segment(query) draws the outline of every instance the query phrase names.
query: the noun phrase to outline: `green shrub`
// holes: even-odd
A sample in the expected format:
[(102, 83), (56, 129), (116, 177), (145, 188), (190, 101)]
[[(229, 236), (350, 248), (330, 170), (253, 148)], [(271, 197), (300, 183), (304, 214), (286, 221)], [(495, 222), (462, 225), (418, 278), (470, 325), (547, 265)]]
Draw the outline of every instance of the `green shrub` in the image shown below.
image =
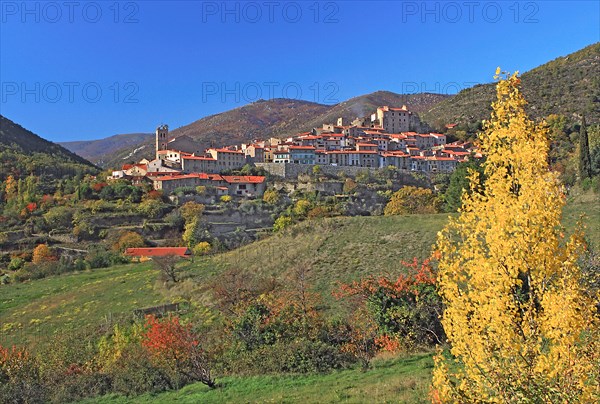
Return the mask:
[(285, 216), (280, 216), (280, 217), (276, 219), (274, 225), (273, 224), (273, 229), (275, 232), (280, 231), (293, 224), (293, 221), (291, 217)]
[(49, 229), (64, 228), (69, 228), (72, 226), (73, 216), (73, 209), (63, 206), (57, 206), (50, 209), (43, 216), (45, 221)]
[(293, 208), (293, 213), (298, 216), (306, 216), (312, 206), (311, 202), (305, 199), (301, 199), (296, 202), (296, 203)]
[(274, 205), (280, 202), (280, 198), (281, 200), (279, 192), (273, 189), (266, 191), (263, 196), (263, 201), (271, 205)]
[(163, 203), (156, 199), (146, 199), (140, 203), (137, 207), (137, 211), (141, 214), (150, 218), (156, 218), (160, 216), (164, 207)]
[(144, 348), (137, 344), (128, 344), (122, 351), (118, 360), (111, 371), (113, 387), (113, 391), (129, 396), (133, 396), (148, 392), (151, 393), (156, 393), (174, 388), (174, 384), (166, 372), (153, 364), (148, 353)]
[(22, 258), (17, 257), (13, 257), (15, 258), (12, 258), (8, 266), (8, 269), (14, 271), (16, 271), (22, 268), (25, 262)]
[(113, 251), (108, 251), (102, 247), (92, 247), (89, 251), (85, 259), (92, 269), (109, 267), (113, 265), (127, 263), (129, 262), (128, 258), (123, 256), (117, 252)]

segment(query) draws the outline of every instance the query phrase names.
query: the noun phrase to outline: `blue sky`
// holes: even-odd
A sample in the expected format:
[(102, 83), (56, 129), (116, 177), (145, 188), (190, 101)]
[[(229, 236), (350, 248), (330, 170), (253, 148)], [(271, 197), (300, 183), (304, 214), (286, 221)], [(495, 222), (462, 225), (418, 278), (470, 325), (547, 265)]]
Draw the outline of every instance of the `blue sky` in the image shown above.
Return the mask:
[(261, 98), (288, 97), (329, 104), (378, 90), (408, 93), (425, 91), (451, 93), (474, 84), (491, 81), (496, 67), (524, 72), (546, 62), (600, 41), (600, 2), (522, 1), (460, 1), (438, 2), (406, 1), (373, 2), (353, 1), (128, 1), (28, 2), (0, 1), (0, 113), (51, 141), (96, 139), (119, 133), (152, 132), (159, 123), (168, 123), (171, 129)]

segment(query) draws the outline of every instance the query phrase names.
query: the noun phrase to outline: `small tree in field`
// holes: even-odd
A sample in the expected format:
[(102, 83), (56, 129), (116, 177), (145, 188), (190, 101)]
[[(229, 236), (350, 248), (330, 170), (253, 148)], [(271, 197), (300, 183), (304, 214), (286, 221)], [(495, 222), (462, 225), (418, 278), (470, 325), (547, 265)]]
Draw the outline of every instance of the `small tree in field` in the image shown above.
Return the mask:
[(211, 244), (205, 241), (196, 244), (193, 249), (193, 254), (196, 256), (200, 256), (208, 254), (211, 250), (212, 248)]
[(168, 255), (162, 256), (153, 257), (152, 261), (153, 261), (155, 268), (159, 270), (164, 280), (171, 281), (175, 283), (179, 281), (178, 270), (176, 266), (179, 261), (180, 261), (180, 257), (176, 255)]
[(547, 160), (548, 152), (547, 129), (531, 121), (524, 112), (525, 102), (520, 90), (520, 78), (515, 74), (499, 81), (491, 119), (480, 136), (481, 150), (487, 158), (484, 164), (485, 190), (478, 189), (478, 175), (474, 171), (471, 176), (472, 192), (464, 194), (460, 217), (451, 220), (439, 234), (437, 242), (439, 291), (445, 304), (442, 322), (450, 347), (450, 357), (441, 354), (436, 357), (432, 394), (433, 402), (480, 402), (585, 403), (598, 402), (600, 377), (598, 336), (600, 332), (594, 299), (584, 290), (578, 259), (585, 248), (581, 230), (565, 241), (560, 219), (565, 200), (555, 173), (549, 171)]

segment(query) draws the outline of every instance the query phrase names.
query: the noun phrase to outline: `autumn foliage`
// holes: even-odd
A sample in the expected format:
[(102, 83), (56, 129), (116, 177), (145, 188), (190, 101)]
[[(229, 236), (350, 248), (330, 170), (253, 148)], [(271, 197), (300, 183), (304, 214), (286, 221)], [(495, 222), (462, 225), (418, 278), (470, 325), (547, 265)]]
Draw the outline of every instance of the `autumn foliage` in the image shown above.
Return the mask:
[(180, 375), (192, 381), (199, 381), (211, 387), (216, 386), (210, 374), (210, 369), (206, 356), (199, 343), (199, 336), (192, 331), (191, 324), (182, 324), (178, 317), (170, 317), (163, 319), (158, 319), (153, 316), (147, 316), (146, 325), (142, 338), (142, 345), (151, 353), (154, 360), (159, 364), (164, 366), (177, 376)]
[(438, 202), (436, 197), (432, 190), (424, 188), (409, 186), (405, 186), (393, 194), (390, 201), (387, 204), (384, 209), (384, 215), (391, 215), (414, 214), (423, 214), (436, 213), (438, 210)]
[(464, 194), (460, 217), (451, 220), (438, 235), (438, 286), (445, 305), (442, 322), (450, 347), (450, 353), (436, 356), (432, 394), (433, 402), (576, 402), (587, 403), (598, 402), (600, 385), (599, 348), (597, 338), (600, 332), (594, 299), (584, 290), (578, 261), (585, 248), (582, 232), (578, 229), (573, 236), (566, 238), (560, 221), (565, 199), (556, 174), (548, 170), (547, 128), (542, 124), (538, 126), (526, 116), (524, 109), (526, 103), (521, 93), (519, 76), (514, 74), (499, 81), (491, 119), (480, 136), (481, 149), (486, 158), (484, 165), (485, 189), (480, 188), (477, 172), (470, 173), (471, 192)]
[(32, 261), (35, 264), (39, 264), (45, 262), (52, 261), (56, 260), (56, 258), (51, 251), (49, 247), (45, 244), (40, 244), (33, 250)]
[(144, 239), (141, 235), (136, 232), (130, 231), (123, 231), (120, 235), (118, 240), (113, 246), (113, 250), (122, 252), (129, 248), (143, 247), (147, 244)]
[(39, 369), (39, 365), (35, 357), (33, 356), (25, 349), (16, 347), (6, 348), (0, 345), (0, 402), (42, 402), (46, 393), (40, 379)]
[(396, 351), (400, 349), (408, 350), (413, 349), (417, 346), (432, 346), (444, 339), (438, 317), (442, 307), (435, 289), (435, 283), (436, 275), (428, 259), (419, 264), (416, 258), (411, 263), (403, 262), (406, 271), (395, 278), (383, 277), (370, 277), (347, 284), (343, 284), (334, 295), (339, 298), (356, 298), (359, 305), (365, 308), (365, 316), (369, 317), (372, 327), (364, 319), (355, 325), (363, 333), (357, 341), (364, 352), (365, 342), (360, 339), (369, 334), (375, 348), (381, 350)]

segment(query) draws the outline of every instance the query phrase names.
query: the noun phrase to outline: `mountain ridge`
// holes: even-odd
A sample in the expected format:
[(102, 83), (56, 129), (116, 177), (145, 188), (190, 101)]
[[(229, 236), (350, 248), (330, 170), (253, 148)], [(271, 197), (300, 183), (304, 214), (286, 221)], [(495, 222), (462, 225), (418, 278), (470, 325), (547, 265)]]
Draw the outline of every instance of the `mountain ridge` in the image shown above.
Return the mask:
[(97, 167), (89, 161), (59, 145), (43, 138), (0, 114), (0, 160), (2, 164), (0, 170), (0, 181), (4, 180), (6, 176), (11, 175), (17, 176), (33, 174), (52, 174), (59, 176), (74, 172), (92, 172), (97, 171)]
[(58, 142), (58, 144), (72, 152), (96, 164), (102, 165), (103, 161), (100, 157), (105, 156), (118, 151), (124, 147), (139, 145), (139, 144), (153, 139), (153, 133), (130, 133), (128, 134), (118, 134), (105, 138), (93, 140), (81, 141)]

